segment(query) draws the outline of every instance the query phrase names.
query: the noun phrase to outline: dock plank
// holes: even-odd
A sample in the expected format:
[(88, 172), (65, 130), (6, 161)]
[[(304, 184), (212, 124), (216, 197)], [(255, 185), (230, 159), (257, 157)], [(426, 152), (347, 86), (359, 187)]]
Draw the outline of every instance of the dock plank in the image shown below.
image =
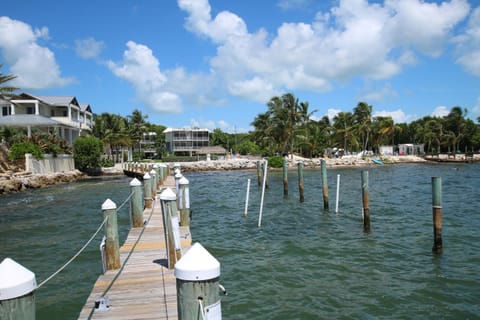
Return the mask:
[[(99, 276), (77, 319), (113, 319), (117, 320), (126, 319), (130, 320), (143, 319), (167, 319), (174, 320), (178, 318), (177, 307), (176, 279), (174, 275), (174, 270), (169, 270), (167, 266), (167, 256), (162, 214), (159, 200), (156, 196), (153, 208), (144, 210), (144, 217), (149, 220), (143, 228), (132, 228), (126, 238), (125, 242), (120, 248), (120, 260), (123, 267), (119, 274), (119, 270), (110, 270)], [(189, 227), (180, 227), (182, 250), (184, 254), (191, 245), (191, 236)], [(104, 293), (109, 300), (110, 308), (106, 311), (99, 311), (94, 308), (95, 300), (101, 297)], [(173, 176), (168, 176), (162, 187), (174, 188), (175, 183)]]

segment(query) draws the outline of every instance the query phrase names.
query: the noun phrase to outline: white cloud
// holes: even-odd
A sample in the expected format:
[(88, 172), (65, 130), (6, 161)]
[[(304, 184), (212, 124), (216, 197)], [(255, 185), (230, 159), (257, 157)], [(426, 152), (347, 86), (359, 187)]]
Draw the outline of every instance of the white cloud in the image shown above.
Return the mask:
[(303, 8), (307, 7), (310, 3), (310, 0), (279, 0), (277, 4), (277, 6), (281, 8), (283, 10), (289, 10), (299, 8)]
[(331, 122), (332, 122), (334, 118), (338, 113), (342, 112), (342, 110), (333, 108), (329, 108), (327, 111), (327, 115), (330, 121)]
[(48, 40), (48, 30), (45, 26), (40, 29), (34, 29), (29, 25), (21, 21), (11, 19), (8, 17), (4, 16), (0, 18), (0, 48), (2, 52), (3, 59), (10, 65), (10, 72), (18, 77), (10, 84), (25, 89), (44, 89), (65, 86), (74, 82), (75, 78), (65, 78), (61, 76), (60, 68), (57, 63), (54, 54), (50, 49), (40, 46), (37, 42), (39, 39)]
[(446, 106), (437, 106), (432, 113), (431, 116), (436, 117), (443, 117), (449, 114), (450, 111), (449, 110)]
[(393, 119), (395, 123), (404, 123), (408, 122), (413, 119), (413, 115), (407, 115), (400, 109), (398, 109), (394, 111), (389, 111), (381, 110), (383, 111), (374, 112), (373, 116), (375, 117), (379, 116), (383, 117), (387, 117), (389, 116)]
[(78, 56), (85, 59), (89, 59), (98, 57), (98, 56), (103, 49), (105, 45), (102, 41), (98, 41), (93, 38), (89, 38), (77, 40), (75, 42), (75, 49)]
[[(268, 34), (263, 28), (254, 32), (249, 32), (245, 21), (234, 13), (223, 11), (212, 17), (211, 8), (207, 0), (178, 0), (179, 7), (187, 13), (186, 28), (190, 31), (207, 38), (217, 45), (217, 54), (209, 61), (213, 70), (220, 77), (231, 94), (256, 100), (263, 99), (261, 92), (282, 92), (297, 89), (319, 92), (330, 91), (334, 83), (348, 81), (355, 77), (371, 79), (387, 79), (401, 72), (404, 66), (415, 64), (418, 53), (434, 56), (441, 54), (449, 40), (454, 27), (465, 18), (469, 10), (469, 6), (466, 0), (453, 0), (440, 3), (429, 3), (419, 0), (387, 0), (384, 4), (370, 3), (366, 0), (350, 1), (340, 1), (328, 12), (318, 12), (313, 22), (285, 23), (279, 26), (275, 34)], [(288, 6), (291, 2), (280, 1), (283, 6)]]
[(176, 93), (165, 90), (165, 85), (167, 81), (167, 77), (160, 69), (160, 63), (155, 57), (150, 49), (146, 46), (130, 41), (127, 44), (128, 49), (124, 52), (122, 63), (117, 63), (110, 61), (107, 62), (108, 67), (115, 75), (129, 82), (135, 89), (137, 98), (144, 103), (150, 108), (155, 111), (169, 113), (180, 113), (182, 110), (180, 98)]
[(457, 43), (457, 49), (459, 56), (457, 62), (461, 64), (465, 69), (468, 72), (472, 73), (473, 75), (480, 76), (480, 7), (477, 7), (471, 14), (469, 19), (468, 26), (464, 34), (460, 36), (455, 39)]

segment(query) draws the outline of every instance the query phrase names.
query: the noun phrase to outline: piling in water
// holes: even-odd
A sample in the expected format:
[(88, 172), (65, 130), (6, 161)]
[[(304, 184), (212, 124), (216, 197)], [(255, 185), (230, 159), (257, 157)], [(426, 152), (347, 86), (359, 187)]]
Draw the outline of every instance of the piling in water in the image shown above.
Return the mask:
[(116, 211), (117, 207), (115, 203), (109, 199), (108, 199), (102, 204), (102, 208), (104, 219), (106, 219), (105, 228), (105, 238), (106, 236), (105, 244), (106, 266), (106, 270), (114, 270), (120, 268), (119, 241), (118, 230), (117, 217), (117, 213)]
[(262, 172), (261, 161), (257, 161), (256, 163), (257, 175), (258, 186), (260, 187), (262, 184)]
[(143, 212), (142, 189), (142, 185), (140, 181), (135, 178), (130, 182), (131, 192), (132, 192), (131, 203), (131, 223), (134, 228), (143, 226)]
[(249, 195), (251, 179), (248, 179), (247, 181), (247, 185), (246, 196), (245, 205), (244, 216), (247, 217), (248, 215), (248, 211)]
[(303, 163), (304, 162), (300, 161), (298, 163), (298, 182), (299, 186), (300, 202), (304, 202), (304, 187), (303, 168)]
[(283, 161), (283, 187), (284, 193), (283, 191), (284, 197), (286, 197), (288, 196), (288, 160), (284, 158)]
[(335, 212), (338, 213), (339, 203), (339, 197), (340, 181), (340, 174), (337, 174), (337, 178), (336, 193), (336, 199)]
[(432, 177), (432, 205), (433, 219), (434, 239), (434, 243), (432, 249), (432, 253), (441, 253), (443, 248), (442, 241), (442, 196), (441, 177)]
[(370, 231), (370, 218), (369, 205), (368, 176), (368, 171), (362, 171), (361, 174), (362, 192), (363, 214), (363, 223), (365, 233)]
[(329, 202), (328, 187), (327, 170), (326, 166), (326, 162), (323, 158), (321, 161), (321, 163), (322, 181), (323, 199), (324, 205), (324, 209), (328, 210), (329, 208)]

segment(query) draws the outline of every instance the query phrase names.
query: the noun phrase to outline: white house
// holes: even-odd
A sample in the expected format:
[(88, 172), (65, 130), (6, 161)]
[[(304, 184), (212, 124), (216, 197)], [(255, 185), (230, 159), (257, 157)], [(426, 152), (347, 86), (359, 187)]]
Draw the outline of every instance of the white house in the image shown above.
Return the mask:
[(0, 100), (1, 109), (0, 126), (22, 127), (27, 128), (28, 136), (31, 136), (31, 128), (38, 128), (46, 132), (54, 133), (65, 140), (71, 145), (77, 137), (91, 132), (93, 124), (93, 114), (90, 105), (86, 104), (80, 105), (75, 96), (35, 96), (25, 93), (13, 97), (9, 100)]
[(168, 128), (163, 131), (165, 135), (166, 148), (169, 153), (176, 154), (183, 152), (188, 153), (191, 155), (199, 150), (204, 147), (209, 147), (209, 129), (192, 128), (188, 129), (184, 128), (179, 129), (173, 128)]

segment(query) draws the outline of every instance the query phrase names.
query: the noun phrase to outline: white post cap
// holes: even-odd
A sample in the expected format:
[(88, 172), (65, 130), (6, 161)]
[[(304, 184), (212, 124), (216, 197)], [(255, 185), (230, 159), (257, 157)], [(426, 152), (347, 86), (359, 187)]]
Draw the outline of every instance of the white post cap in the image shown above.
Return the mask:
[(5, 258), (0, 265), (0, 300), (6, 300), (15, 298), (23, 296), (35, 290), (37, 286), (35, 276), (35, 274), (13, 260), (9, 258)]
[(102, 210), (109, 210), (116, 209), (117, 207), (116, 205), (112, 200), (108, 199), (102, 204)]
[(151, 177), (148, 172), (146, 173), (145, 174), (143, 177), (144, 180), (148, 180), (152, 178)]
[(179, 172), (177, 173), (176, 173), (174, 177), (176, 178), (174, 179), (179, 179), (184, 176)]
[(183, 280), (200, 281), (214, 279), (220, 276), (220, 262), (215, 258), (199, 243), (195, 243), (181, 259), (175, 264), (174, 275), (179, 279)]
[(139, 186), (141, 186), (142, 185), (140, 181), (138, 179), (134, 178), (130, 183), (129, 185), (132, 187)]
[(156, 175), (156, 172), (153, 168), (150, 172), (150, 174), (151, 176)]
[(180, 177), (179, 184), (182, 185), (187, 185), (189, 184), (189, 180), (183, 176), (182, 177), (181, 179)]
[(167, 188), (159, 195), (160, 200), (172, 200), (170, 201), (176, 200), (176, 195), (171, 188)]

